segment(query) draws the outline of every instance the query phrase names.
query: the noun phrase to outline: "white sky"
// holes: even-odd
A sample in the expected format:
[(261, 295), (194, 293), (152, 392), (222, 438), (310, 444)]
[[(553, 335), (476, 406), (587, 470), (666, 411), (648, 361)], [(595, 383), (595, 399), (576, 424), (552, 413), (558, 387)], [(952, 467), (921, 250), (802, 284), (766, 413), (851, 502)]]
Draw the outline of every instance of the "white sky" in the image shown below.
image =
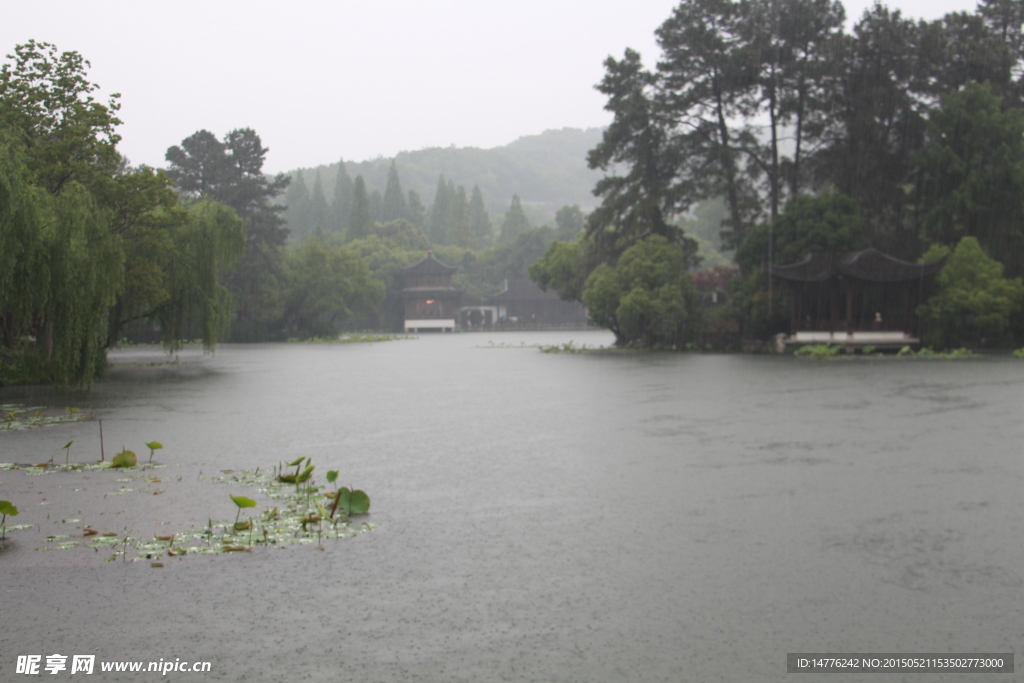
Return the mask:
[[(632, 46), (652, 66), (658, 56), (653, 33), (677, 4), (672, 0), (328, 0), (314, 1), (214, 0), (156, 3), (137, 0), (0, 0), (0, 55), (31, 39), (53, 43), (62, 51), (75, 50), (91, 62), (90, 79), (108, 92), (122, 93), (121, 151), (133, 162), (163, 167), (165, 150), (203, 127), (220, 137), (233, 128), (253, 127), (269, 149), (265, 170), (275, 172), (347, 159), (356, 161), (434, 146), (495, 147), (551, 128), (603, 126), (611, 120), (593, 86), (603, 77), (603, 59)], [(933, 19), (953, 10), (974, 10), (977, 0), (890, 0), (907, 17)], [(849, 25), (873, 0), (845, 0)]]

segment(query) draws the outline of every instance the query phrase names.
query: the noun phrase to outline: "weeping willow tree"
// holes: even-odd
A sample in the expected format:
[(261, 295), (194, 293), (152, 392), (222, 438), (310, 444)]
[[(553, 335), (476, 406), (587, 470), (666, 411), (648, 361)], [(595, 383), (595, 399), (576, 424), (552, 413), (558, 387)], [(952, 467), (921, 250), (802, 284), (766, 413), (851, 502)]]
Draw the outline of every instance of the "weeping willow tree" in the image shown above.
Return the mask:
[(105, 350), (119, 341), (122, 328), (133, 321), (145, 320), (160, 327), (167, 347), (176, 349), (188, 333), (201, 337), (208, 350), (214, 345), (227, 320), (229, 297), (220, 282), (221, 270), (238, 260), (245, 247), (244, 224), (230, 207), (208, 202), (182, 207), (167, 174), (147, 168), (132, 168), (117, 151), (117, 95), (104, 104), (93, 99), (98, 87), (86, 78), (87, 61), (74, 52), (60, 52), (52, 44), (31, 42), (16, 47), (10, 63), (0, 65), (0, 360), (0, 381), (37, 381), (88, 385), (105, 360)]
[(217, 202), (201, 201), (189, 208), (189, 219), (176, 230), (172, 237), (174, 246), (171, 259), (167, 269), (167, 302), (156, 310), (154, 316), (162, 331), (165, 346), (172, 350), (179, 348), (191, 329), (198, 330), (206, 350), (210, 350), (226, 331), (229, 323), (230, 293), (221, 283), (222, 270), (236, 263), (244, 252), (246, 239), (244, 223), (230, 207)]
[(33, 354), (45, 370), (45, 379), (61, 384), (76, 383), (88, 384), (105, 359), (104, 344), (107, 311), (121, 289), (124, 276), (124, 255), (119, 238), (109, 230), (110, 212), (97, 205), (92, 195), (76, 181), (68, 182), (55, 194), (32, 183), (24, 161), (24, 148), (8, 133), (0, 133), (0, 314), (4, 348)]

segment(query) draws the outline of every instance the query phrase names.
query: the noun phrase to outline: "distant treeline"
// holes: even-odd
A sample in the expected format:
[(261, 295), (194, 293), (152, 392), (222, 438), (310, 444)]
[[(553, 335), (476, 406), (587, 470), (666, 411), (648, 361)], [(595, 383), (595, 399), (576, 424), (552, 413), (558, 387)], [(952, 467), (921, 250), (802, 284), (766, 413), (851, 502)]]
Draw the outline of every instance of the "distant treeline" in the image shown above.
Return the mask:
[(443, 177), (451, 195), (463, 186), (469, 201), (476, 201), (499, 226), (515, 195), (519, 197), (525, 214), (532, 225), (553, 224), (555, 212), (562, 206), (578, 205), (586, 212), (598, 204), (592, 192), (602, 173), (587, 168), (586, 155), (601, 139), (601, 128), (583, 130), (567, 128), (521, 138), (508, 145), (491, 149), (467, 148), (433, 148), (400, 153), (392, 159), (380, 158), (361, 162), (343, 161), (308, 169), (298, 169), (288, 174), (293, 180), (289, 193), (282, 199), (289, 208), (285, 217), (295, 240), (315, 232), (318, 223), (324, 231), (338, 230), (347, 222), (353, 180), (360, 175), (366, 187), (374, 220), (385, 221), (394, 217), (386, 211), (383, 200), (392, 177), (392, 164), (397, 172), (409, 207), (407, 218), (430, 235), (444, 241), (443, 230), (434, 230), (430, 222), (436, 212), (431, 210), (438, 197), (439, 178)]

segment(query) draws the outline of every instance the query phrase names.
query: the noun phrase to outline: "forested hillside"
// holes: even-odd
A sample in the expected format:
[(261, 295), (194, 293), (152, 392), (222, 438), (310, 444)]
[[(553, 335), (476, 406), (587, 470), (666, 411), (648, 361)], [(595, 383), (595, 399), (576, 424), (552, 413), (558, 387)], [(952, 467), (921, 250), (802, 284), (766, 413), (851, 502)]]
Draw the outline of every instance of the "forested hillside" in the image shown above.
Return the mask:
[[(530, 222), (535, 225), (553, 224), (556, 211), (564, 205), (578, 205), (585, 211), (591, 210), (597, 203), (592, 191), (602, 174), (587, 167), (587, 152), (600, 142), (602, 131), (598, 128), (584, 130), (565, 128), (523, 137), (505, 146), (490, 149), (446, 147), (403, 152), (392, 158), (380, 158), (359, 162), (345, 161), (345, 171), (351, 179), (362, 175), (370, 196), (376, 189), (383, 197), (387, 184), (390, 165), (394, 160), (403, 190), (415, 192), (424, 206), (429, 207), (434, 201), (439, 175), (468, 190), (475, 186), (479, 187), (486, 211), (499, 221), (509, 208), (513, 195), (519, 196)], [(300, 183), (305, 186), (312, 207), (321, 201), (315, 196), (318, 173), (324, 204), (340, 209), (334, 202), (340, 161), (336, 160), (319, 167), (292, 171), (293, 193), (286, 199), (291, 211), (285, 216), (297, 238), (315, 228), (305, 225), (309, 212), (317, 217), (318, 208), (304, 207), (301, 190), (294, 190)]]

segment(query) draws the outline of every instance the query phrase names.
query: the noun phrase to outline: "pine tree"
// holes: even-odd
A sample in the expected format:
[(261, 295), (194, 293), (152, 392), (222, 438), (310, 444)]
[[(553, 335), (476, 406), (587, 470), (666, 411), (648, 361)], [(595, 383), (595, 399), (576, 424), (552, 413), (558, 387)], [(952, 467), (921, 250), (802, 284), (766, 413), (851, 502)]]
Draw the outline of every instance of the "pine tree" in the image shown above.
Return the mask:
[(451, 244), (461, 247), (471, 249), (479, 246), (473, 230), (469, 204), (467, 200), (465, 188), (460, 185), (454, 193), (454, 198), (450, 205), (449, 234)]
[(349, 236), (350, 240), (365, 238), (372, 234), (373, 226), (370, 198), (367, 193), (365, 183), (361, 175), (358, 175), (353, 184), (353, 192), (349, 223)]
[(390, 166), (386, 188), (383, 197), (381, 214), (381, 223), (401, 219), (409, 220), (409, 212), (394, 160)]
[(371, 213), (374, 222), (378, 223), (382, 221), (383, 213), (383, 196), (378, 188), (374, 188), (369, 192), (369, 196)]
[(492, 237), (493, 228), (479, 186), (474, 185), (471, 196), (469, 207), (470, 220), (474, 236), (478, 245), (482, 246), (488, 244)]
[(344, 235), (349, 227), (349, 217), (351, 212), (353, 191), (353, 182), (346, 169), (343, 158), (340, 162), (334, 190), (333, 201), (331, 206), (332, 228), (340, 234)]
[(319, 168), (315, 176), (314, 184), (310, 199), (310, 204), (308, 218), (308, 230), (315, 232), (318, 228), (322, 231), (327, 224), (329, 216), (329, 207), (324, 193)]
[(432, 244), (442, 245), (447, 244), (448, 221), (450, 214), (451, 197), (449, 193), (449, 187), (442, 173), (439, 178), (434, 200), (430, 212), (430, 218), (427, 233), (428, 238)]
[(414, 190), (409, 190), (408, 195), (409, 220), (413, 225), (422, 230), (424, 229), (426, 220), (426, 210), (418, 193)]
[(308, 219), (310, 207), (310, 194), (300, 169), (291, 176), (292, 180), (285, 195), (285, 201), (286, 209), (284, 213), (284, 217), (293, 237), (298, 238), (308, 232)]
[(521, 234), (531, 227), (523, 209), (519, 195), (515, 194), (513, 196), (510, 208), (503, 219), (500, 236), (500, 241), (504, 243), (509, 243), (513, 241)]

